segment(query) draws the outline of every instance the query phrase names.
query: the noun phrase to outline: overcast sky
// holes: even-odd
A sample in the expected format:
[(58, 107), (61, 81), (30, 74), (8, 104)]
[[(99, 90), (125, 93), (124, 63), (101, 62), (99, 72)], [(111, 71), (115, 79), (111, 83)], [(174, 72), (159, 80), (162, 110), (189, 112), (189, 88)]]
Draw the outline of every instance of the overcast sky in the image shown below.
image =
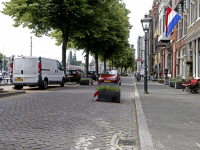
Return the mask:
[[(30, 56), (30, 38), (32, 35), (32, 55), (35, 56), (42, 56), (44, 57), (57, 59), (61, 62), (62, 56), (61, 46), (56, 46), (55, 44), (55, 40), (45, 36), (41, 37), (43, 38), (38, 38), (33, 35), (29, 29), (21, 27), (21, 26), (17, 28), (13, 27), (14, 22), (11, 17), (7, 16), (3, 15), (5, 14), (0, 13), (0, 53), (5, 53), (3, 54), (7, 56), (12, 56), (12, 54), (16, 56), (21, 55), (26, 56)], [(130, 33), (129, 43), (134, 45), (135, 49), (137, 49), (137, 39), (138, 35), (142, 35), (144, 34), (140, 20), (144, 17), (145, 13), (148, 13), (152, 6), (153, 0), (124, 0), (125, 5), (126, 3), (126, 8), (130, 10), (131, 14), (129, 15), (130, 19), (130, 22), (133, 26)], [(83, 59), (82, 52), (77, 52), (77, 59), (83, 61)], [(4, 6), (5, 5), (1, 4), (3, 2), (10, 1), (8, 0), (0, 0), (0, 6), (0, 11), (2, 11)], [(91, 62), (91, 57), (90, 60)]]

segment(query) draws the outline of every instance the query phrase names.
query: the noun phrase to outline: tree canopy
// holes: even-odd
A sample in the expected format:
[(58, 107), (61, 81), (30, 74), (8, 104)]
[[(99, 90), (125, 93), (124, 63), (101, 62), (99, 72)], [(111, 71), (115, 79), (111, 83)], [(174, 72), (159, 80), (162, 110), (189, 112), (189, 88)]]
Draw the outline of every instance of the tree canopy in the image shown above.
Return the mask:
[[(124, 3), (120, 0), (108, 0), (104, 1), (100, 0), (11, 0), (13, 1), (3, 3), (5, 6), (3, 13), (12, 17), (15, 23), (14, 26), (17, 27), (21, 25), (24, 27), (27, 27), (32, 30), (32, 33), (39, 37), (43, 35), (51, 36), (57, 40), (57, 45), (62, 45), (62, 64), (66, 74), (66, 52), (67, 48), (72, 46), (78, 49), (84, 49), (86, 54), (86, 73), (88, 72), (89, 58), (89, 53), (94, 54), (96, 59), (99, 57), (104, 59), (106, 65), (106, 60), (115, 61), (122, 60), (126, 55), (126, 51), (128, 54), (128, 49), (130, 46), (128, 42), (129, 34), (131, 27), (129, 20), (128, 15), (130, 11), (126, 9)], [(66, 44), (71, 43), (69, 46)]]

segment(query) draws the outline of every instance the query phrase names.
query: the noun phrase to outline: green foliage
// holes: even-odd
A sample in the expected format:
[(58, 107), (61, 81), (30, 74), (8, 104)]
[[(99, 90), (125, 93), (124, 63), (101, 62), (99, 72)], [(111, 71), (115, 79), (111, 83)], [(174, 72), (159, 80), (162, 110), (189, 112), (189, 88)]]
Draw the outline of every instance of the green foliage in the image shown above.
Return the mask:
[[(5, 69), (8, 62), (5, 57), (6, 57), (4, 54), (4, 59), (3, 58), (3, 54), (1, 52), (0, 55), (0, 65), (3, 70), (3, 68)], [(3, 66), (3, 60), (4, 60), (4, 67)]]
[(120, 88), (117, 86), (105, 85), (101, 85), (99, 86), (95, 89), (99, 91), (100, 90), (114, 91), (120, 91)]
[(182, 79), (174, 79), (174, 82), (177, 83), (182, 83)]
[(75, 52), (73, 57), (72, 55), (72, 51), (70, 51), (67, 61), (69, 64), (70, 62), (70, 66), (71, 65), (81, 66), (82, 62), (83, 61), (77, 61), (76, 57), (76, 53)]
[(82, 81), (92, 81), (92, 79), (90, 78), (81, 78)]
[(174, 79), (173, 78), (169, 78), (168, 81), (174, 81)]

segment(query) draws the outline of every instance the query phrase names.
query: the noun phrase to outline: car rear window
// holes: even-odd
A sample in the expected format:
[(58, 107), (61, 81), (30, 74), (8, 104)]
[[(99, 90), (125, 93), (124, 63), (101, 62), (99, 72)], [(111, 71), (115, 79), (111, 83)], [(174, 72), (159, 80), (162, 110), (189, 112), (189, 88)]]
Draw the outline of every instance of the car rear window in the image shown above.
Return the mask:
[(89, 71), (90, 74), (94, 74), (94, 72), (93, 71)]
[(117, 75), (117, 71), (116, 70), (112, 70), (110, 71), (104, 71), (103, 74), (110, 74)]
[(67, 69), (66, 74), (76, 74), (76, 70), (68, 70)]

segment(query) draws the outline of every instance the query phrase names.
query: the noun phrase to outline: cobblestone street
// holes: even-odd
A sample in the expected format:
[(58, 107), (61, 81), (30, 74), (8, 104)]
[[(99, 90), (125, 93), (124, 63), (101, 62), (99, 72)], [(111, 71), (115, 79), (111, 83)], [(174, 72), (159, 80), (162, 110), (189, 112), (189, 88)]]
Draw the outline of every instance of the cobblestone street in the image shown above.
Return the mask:
[[(133, 77), (127, 77), (122, 79), (121, 94), (123, 102), (119, 103), (97, 102), (93, 100), (93, 95), (97, 82), (92, 86), (81, 86), (77, 84), (72, 85), (66, 84), (65, 88), (58, 88), (58, 90), (35, 92), (17, 96), (4, 98), (0, 98), (0, 150), (3, 149), (9, 150), (14, 149), (18, 150), (25, 149), (23, 150), (42, 149), (84, 149), (82, 150), (91, 149), (101, 150), (114, 149), (129, 149), (138, 150), (138, 143), (137, 126), (135, 108), (133, 94)], [(130, 143), (128, 144), (122, 144), (120, 143)]]

